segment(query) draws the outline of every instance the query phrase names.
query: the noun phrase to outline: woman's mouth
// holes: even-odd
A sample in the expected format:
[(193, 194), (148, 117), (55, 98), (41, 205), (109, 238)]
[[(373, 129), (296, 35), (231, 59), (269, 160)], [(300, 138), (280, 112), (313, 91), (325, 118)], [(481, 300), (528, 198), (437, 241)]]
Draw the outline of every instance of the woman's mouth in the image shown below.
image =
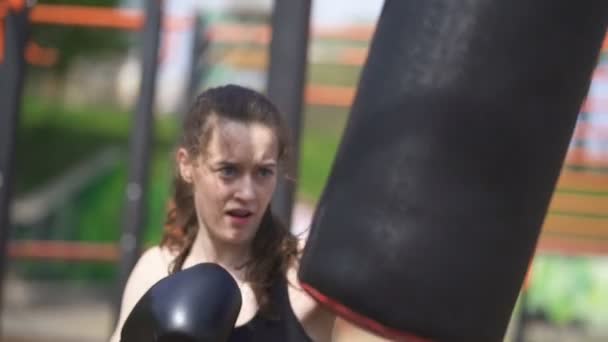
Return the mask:
[(230, 219), (231, 222), (236, 225), (244, 225), (250, 222), (250, 221), (253, 216), (253, 212), (250, 211), (246, 209), (231, 209), (226, 212), (226, 213)]

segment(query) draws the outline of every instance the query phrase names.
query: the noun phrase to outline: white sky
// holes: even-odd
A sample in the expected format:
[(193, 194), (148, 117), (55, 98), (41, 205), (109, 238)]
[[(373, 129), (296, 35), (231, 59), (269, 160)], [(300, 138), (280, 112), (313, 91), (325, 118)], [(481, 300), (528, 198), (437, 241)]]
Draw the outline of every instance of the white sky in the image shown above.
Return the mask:
[[(318, 27), (331, 26), (338, 26), (356, 23), (375, 23), (380, 13), (384, 0), (312, 0), (312, 5), (311, 24)], [(243, 7), (262, 8), (270, 12), (274, 0), (166, 0), (167, 6), (173, 11), (180, 12), (184, 11), (188, 12), (194, 7), (198, 7), (202, 9), (214, 11), (220, 11), (235, 7)], [(142, 5), (143, 0), (122, 0), (123, 5), (131, 7), (138, 7)]]
[(383, 0), (318, 0), (313, 2), (312, 15), (312, 21), (313, 25), (323, 26), (340, 25), (363, 22), (364, 23), (375, 23), (381, 11)]
[[(383, 2), (383, 0), (312, 0), (312, 25), (317, 26), (332, 26), (356, 23), (375, 23), (380, 13)], [(210, 10), (220, 10), (236, 6), (242, 6), (261, 7), (269, 10), (273, 3), (273, 0), (173, 0), (177, 2), (186, 3), (192, 1), (202, 8)]]

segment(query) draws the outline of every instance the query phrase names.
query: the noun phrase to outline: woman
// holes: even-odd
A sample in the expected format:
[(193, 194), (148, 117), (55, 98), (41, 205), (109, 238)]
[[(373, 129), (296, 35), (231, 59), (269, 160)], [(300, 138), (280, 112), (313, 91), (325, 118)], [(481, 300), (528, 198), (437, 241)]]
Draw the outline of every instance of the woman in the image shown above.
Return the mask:
[(271, 214), (270, 203), (281, 167), (285, 162), (288, 149), (286, 130), (280, 114), (274, 105), (260, 93), (238, 86), (229, 85), (208, 90), (199, 95), (184, 121), (183, 137), (176, 153), (175, 193), (172, 202), (174, 206), (168, 213), (165, 232), (160, 245), (145, 252), (134, 268), (125, 287), (120, 316), (112, 341), (118, 341), (122, 325), (139, 298), (156, 282), (167, 275), (202, 262), (213, 262), (222, 265), (234, 278), (240, 287), (243, 302), (231, 340), (236, 341), (270, 340), (275, 341), (330, 341), (335, 317), (320, 306), (300, 288), (296, 275), (302, 243)]

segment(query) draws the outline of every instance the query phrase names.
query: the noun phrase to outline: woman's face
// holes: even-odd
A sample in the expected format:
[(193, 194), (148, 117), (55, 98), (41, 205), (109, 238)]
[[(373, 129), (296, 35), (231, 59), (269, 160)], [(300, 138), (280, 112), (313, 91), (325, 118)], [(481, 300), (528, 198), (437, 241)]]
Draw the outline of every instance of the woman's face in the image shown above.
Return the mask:
[(181, 148), (178, 152), (178, 161), (182, 178), (193, 185), (196, 212), (202, 229), (206, 229), (211, 238), (224, 242), (234, 244), (249, 243), (255, 235), (265, 211), (271, 200), (277, 181), (278, 145), (276, 134), (273, 129), (259, 123), (244, 123), (210, 117), (210, 137), (200, 156), (193, 160), (189, 158), (186, 151)]

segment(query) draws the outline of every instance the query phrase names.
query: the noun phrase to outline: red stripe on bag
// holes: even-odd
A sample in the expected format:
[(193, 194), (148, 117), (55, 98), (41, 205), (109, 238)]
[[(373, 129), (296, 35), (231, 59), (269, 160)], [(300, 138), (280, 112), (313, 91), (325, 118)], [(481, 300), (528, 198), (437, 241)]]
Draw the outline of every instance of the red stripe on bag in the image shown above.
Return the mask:
[(416, 336), (391, 328), (385, 326), (380, 323), (355, 312), (342, 304), (328, 297), (309, 285), (304, 283), (300, 283), (301, 287), (310, 294), (313, 298), (326, 305), (332, 310), (342, 317), (370, 331), (392, 340), (412, 342), (432, 342), (433, 340)]

